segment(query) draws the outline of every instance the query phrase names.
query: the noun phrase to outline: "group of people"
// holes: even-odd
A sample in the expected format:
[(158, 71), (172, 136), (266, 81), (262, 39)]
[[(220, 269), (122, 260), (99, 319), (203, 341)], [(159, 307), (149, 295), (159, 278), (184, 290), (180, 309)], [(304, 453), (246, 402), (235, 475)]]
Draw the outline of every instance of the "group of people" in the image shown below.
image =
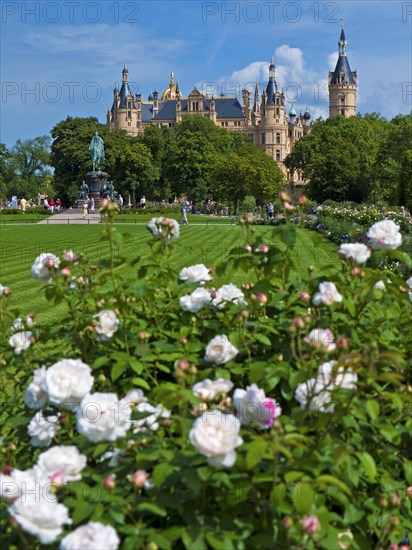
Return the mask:
[(56, 208), (56, 212), (60, 212), (62, 205), (60, 198), (56, 198), (56, 202), (52, 196), (49, 200), (47, 197), (43, 200), (43, 206), (45, 209), (49, 209), (49, 210), (52, 214)]

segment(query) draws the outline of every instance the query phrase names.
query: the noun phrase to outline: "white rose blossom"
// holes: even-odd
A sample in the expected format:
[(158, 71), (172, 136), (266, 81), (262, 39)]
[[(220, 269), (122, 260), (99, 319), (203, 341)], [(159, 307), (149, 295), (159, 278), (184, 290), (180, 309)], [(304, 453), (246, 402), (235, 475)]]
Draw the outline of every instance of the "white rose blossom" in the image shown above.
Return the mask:
[(313, 303), (318, 306), (322, 303), (325, 305), (330, 305), (336, 302), (342, 302), (342, 295), (338, 292), (336, 287), (333, 282), (324, 282), (319, 284), (319, 292), (316, 293), (313, 298)]
[(168, 243), (171, 242), (179, 237), (179, 232), (180, 230), (178, 222), (176, 220), (164, 217), (160, 217), (156, 218), (152, 218), (147, 225), (148, 228), (156, 239), (163, 240)]
[(59, 419), (60, 414), (46, 417), (39, 411), (31, 420), (28, 426), (28, 433), (31, 437), (30, 445), (37, 447), (45, 447), (49, 446), (60, 428)]
[(100, 342), (104, 342), (110, 339), (118, 329), (119, 324), (119, 320), (115, 312), (111, 310), (104, 310), (92, 317), (98, 319), (98, 324), (95, 326), (96, 340)]
[(210, 291), (205, 288), (199, 287), (192, 292), (192, 294), (183, 296), (180, 298), (179, 303), (182, 310), (191, 312), (192, 313), (196, 313), (205, 307), (211, 304), (211, 298)]
[(136, 410), (137, 412), (145, 415), (142, 419), (132, 420), (133, 428), (134, 426), (133, 432), (138, 433), (143, 432), (149, 429), (152, 431), (156, 431), (159, 427), (159, 418), (170, 418), (170, 411), (166, 410), (160, 405), (154, 406), (144, 402), (137, 403)]
[(39, 455), (37, 463), (33, 468), (39, 478), (40, 477), (52, 479), (55, 474), (62, 473), (63, 475), (64, 483), (81, 480), (81, 472), (86, 465), (87, 459), (85, 455), (80, 454), (79, 450), (74, 446), (55, 446)]
[(22, 351), (26, 350), (30, 347), (31, 343), (32, 332), (27, 331), (25, 332), (18, 332), (12, 335), (9, 340), (9, 344), (14, 350), (15, 355), (20, 355)]
[(197, 383), (192, 387), (192, 391), (194, 395), (198, 397), (204, 401), (209, 401), (213, 400), (219, 396), (227, 394), (233, 388), (233, 384), (230, 380), (226, 380), (222, 378), (216, 379), (218, 380), (205, 379), (201, 382)]
[(78, 527), (71, 533), (62, 539), (60, 543), (59, 550), (117, 550), (120, 544), (120, 540), (115, 530), (112, 526), (103, 524), (99, 522), (90, 522), (85, 525)]
[(26, 390), (24, 400), (27, 406), (31, 408), (43, 408), (47, 404), (48, 400), (48, 396), (46, 387), (45, 383), (46, 375), (46, 367), (43, 365), (40, 369), (36, 369), (33, 375), (33, 379)]
[(24, 324), (22, 319), (20, 318), (16, 318), (13, 323), (12, 326), (12, 331), (22, 331), (24, 328)]
[(357, 376), (351, 369), (345, 370), (343, 366), (335, 370), (336, 361), (332, 361), (321, 364), (319, 368), (317, 377), (311, 379), (304, 383), (298, 385), (295, 391), (295, 398), (300, 404), (303, 410), (309, 402), (309, 410), (322, 410), (325, 412), (333, 412), (334, 408), (332, 401), (332, 393), (334, 389), (339, 388), (350, 390), (356, 390)]
[(53, 271), (57, 270), (60, 264), (60, 261), (58, 257), (50, 253), (41, 253), (35, 260), (33, 264), (31, 269), (32, 277), (44, 281), (48, 281), (52, 278)]
[(336, 349), (336, 345), (334, 342), (334, 336), (332, 332), (328, 329), (312, 329), (304, 339), (304, 341), (309, 344), (316, 348), (322, 349), (326, 351), (332, 351)]
[(202, 455), (206, 456), (210, 465), (229, 467), (233, 466), (236, 460), (236, 448), (244, 442), (239, 435), (240, 424), (234, 415), (226, 414), (216, 410), (205, 413), (195, 421), (189, 435), (190, 442)]
[(400, 226), (391, 220), (382, 220), (372, 225), (366, 234), (370, 242), (371, 248), (375, 250), (396, 249), (402, 244), (402, 236), (400, 232)]
[(375, 283), (374, 288), (380, 290), (385, 291), (386, 289), (385, 283), (381, 280), (380, 280)]
[(274, 399), (266, 397), (264, 390), (260, 389), (255, 383), (250, 386), (246, 386), (246, 390), (242, 389), (236, 389), (233, 395), (233, 403), (235, 407), (236, 413), (242, 424), (251, 425), (256, 425), (263, 429), (267, 429), (271, 427), (275, 419), (279, 417), (281, 413), (281, 409)]
[(365, 244), (359, 243), (352, 243), (350, 244), (341, 244), (340, 249), (339, 247), (338, 253), (345, 257), (347, 260), (352, 259), (359, 264), (365, 263), (370, 258), (371, 252), (369, 248)]
[(224, 364), (228, 362), (234, 358), (238, 353), (238, 349), (229, 342), (227, 335), (217, 335), (210, 341), (206, 348), (205, 360), (219, 364)]
[(132, 409), (127, 401), (119, 400), (116, 394), (112, 393), (94, 393), (83, 398), (77, 411), (77, 428), (78, 432), (86, 436), (88, 440), (93, 442), (108, 441), (114, 441), (119, 438), (124, 437), (130, 426)]
[(37, 491), (39, 495), (43, 494), (48, 498), (53, 498), (48, 492), (51, 488), (49, 479), (42, 476), (32, 468), (33, 469), (25, 470), (13, 469), (9, 475), (0, 474), (0, 497), (7, 502), (12, 502), (27, 492), (34, 495)]
[(94, 382), (90, 367), (78, 359), (64, 359), (54, 364), (47, 369), (45, 377), (45, 385), (48, 396), (49, 403), (58, 404), (70, 408), (78, 405), (81, 400), (91, 389)]
[(144, 395), (143, 391), (139, 388), (136, 388), (131, 390), (124, 396), (123, 400), (126, 402), (133, 403), (137, 404), (143, 402), (147, 402), (147, 398)]
[(187, 284), (194, 283), (203, 283), (212, 279), (208, 268), (203, 264), (197, 264), (192, 266), (186, 267), (181, 270), (179, 274), (179, 279)]
[(216, 295), (212, 302), (212, 305), (221, 310), (225, 307), (226, 303), (230, 302), (239, 305), (246, 305), (243, 292), (237, 287), (233, 283), (224, 285), (216, 291)]
[(411, 276), (410, 278), (406, 280), (406, 284), (410, 287), (411, 290), (409, 292), (408, 290), (408, 295), (411, 301), (412, 301), (412, 278)]
[(9, 508), (9, 513), (21, 527), (25, 531), (38, 538), (42, 544), (49, 544), (54, 542), (63, 531), (63, 525), (71, 524), (72, 522), (69, 516), (69, 511), (67, 507), (50, 498), (35, 498), (38, 496), (30, 494), (16, 500)]

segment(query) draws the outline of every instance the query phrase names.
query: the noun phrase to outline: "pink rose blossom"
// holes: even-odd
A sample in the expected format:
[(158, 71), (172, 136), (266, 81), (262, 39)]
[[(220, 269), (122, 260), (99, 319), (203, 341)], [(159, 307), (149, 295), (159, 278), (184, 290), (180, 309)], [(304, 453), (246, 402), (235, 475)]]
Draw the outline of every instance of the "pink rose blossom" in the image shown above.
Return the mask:
[(321, 528), (320, 523), (317, 517), (317, 516), (312, 515), (314, 516), (304, 516), (301, 521), (301, 524), (303, 528), (308, 534), (312, 534), (318, 531), (320, 531)]

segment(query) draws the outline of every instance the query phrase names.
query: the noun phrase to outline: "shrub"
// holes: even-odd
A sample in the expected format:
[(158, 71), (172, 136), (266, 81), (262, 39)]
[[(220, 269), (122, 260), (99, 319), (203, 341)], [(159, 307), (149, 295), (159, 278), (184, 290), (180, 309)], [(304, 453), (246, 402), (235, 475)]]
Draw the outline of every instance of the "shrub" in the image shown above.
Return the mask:
[[(412, 424), (410, 406), (412, 290), (404, 280), (376, 268), (385, 257), (410, 263), (410, 258), (396, 250), (373, 252), (368, 267), (342, 260), (339, 272), (329, 281), (323, 273), (291, 276), (292, 252), (296, 244), (297, 228), (289, 223), (274, 228), (267, 243), (249, 224), (244, 224), (245, 246), (235, 248), (215, 270), (218, 277), (231, 265), (248, 275), (242, 289), (230, 284), (214, 290), (209, 269), (196, 264), (181, 272), (181, 283), (169, 260), (179, 247), (179, 227), (175, 221), (151, 220), (151, 256), (135, 260), (137, 278), (125, 280), (116, 268), (127, 259), (116, 256), (122, 239), (111, 223), (114, 211), (109, 203), (105, 228), (109, 256), (96, 265), (70, 252), (61, 260), (48, 253), (36, 259), (32, 274), (44, 282), (45, 297), (51, 305), (64, 304), (67, 313), (61, 323), (43, 327), (13, 308), (8, 288), (0, 287), (2, 334), (0, 346), (3, 386), (3, 427), (0, 455), (3, 471), (1, 490), (3, 497), (16, 502), (3, 505), (3, 547), (27, 548), (54, 542), (73, 531), (80, 540), (86, 536), (83, 526), (100, 536), (99, 546), (124, 549), (219, 548), (231, 549), (256, 548), (334, 549), (349, 541), (354, 550), (368, 550), (400, 543), (410, 527), (412, 472), (409, 447)], [(15, 519), (6, 526), (8, 511)], [(383, 280), (384, 290), (374, 287)]]

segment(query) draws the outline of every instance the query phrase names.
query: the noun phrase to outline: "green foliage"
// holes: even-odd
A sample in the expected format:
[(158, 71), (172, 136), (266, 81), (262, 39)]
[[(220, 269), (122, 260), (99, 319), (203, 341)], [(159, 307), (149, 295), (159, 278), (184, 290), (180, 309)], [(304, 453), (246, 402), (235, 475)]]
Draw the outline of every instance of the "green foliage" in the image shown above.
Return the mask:
[[(168, 243), (150, 238), (150, 254), (134, 258), (135, 272), (132, 276), (120, 270), (126, 261), (125, 236), (110, 224), (112, 211), (104, 228), (107, 256), (91, 263), (82, 254), (74, 263), (63, 260), (51, 281), (43, 286), (49, 307), (65, 306), (62, 323), (38, 324), (31, 329), (36, 342), (17, 356), (7, 342), (15, 316), (27, 317), (13, 308), (13, 297), (2, 294), (0, 311), (3, 334), (0, 342), (3, 426), (0, 464), (27, 470), (35, 464), (39, 451), (31, 446), (25, 427), (35, 413), (24, 405), (23, 396), (34, 370), (67, 357), (80, 358), (91, 366), (94, 380), (93, 392), (116, 393), (119, 399), (132, 389), (142, 388), (149, 403), (171, 410), (169, 418), (158, 418), (158, 429), (138, 430), (135, 422), (122, 438), (94, 443), (78, 433), (73, 411), (65, 410), (54, 444), (75, 446), (88, 458), (80, 480), (57, 488), (57, 499), (68, 507), (73, 522), (68, 531), (91, 520), (113, 525), (122, 540), (122, 549), (219, 548), (241, 550), (245, 548), (336, 549), (347, 537), (355, 550), (370, 550), (400, 543), (410, 527), (411, 499), (404, 489), (412, 485), (410, 451), (410, 393), (412, 330), (412, 304), (404, 280), (392, 275), (385, 292), (374, 288), (376, 281), (389, 276), (368, 266), (359, 277), (353, 276), (353, 265), (334, 256), (331, 261), (338, 269), (333, 276), (326, 276), (326, 268), (304, 272), (292, 270), (299, 260), (299, 229), (288, 224), (261, 233), (248, 224), (241, 225), (245, 242), (230, 249), (216, 269), (217, 276), (229, 269), (246, 274), (249, 283), (243, 288), (245, 303), (227, 303), (223, 308), (204, 307), (196, 313), (181, 310), (178, 299), (196, 289), (196, 284), (180, 285), (173, 258), (183, 253), (179, 240)], [(255, 384), (282, 407), (282, 413), (267, 426), (241, 424), (235, 463), (230, 467), (212, 466), (189, 440), (201, 400), (192, 393), (192, 385), (207, 378), (231, 380), (237, 390)], [(337, 361), (335, 368), (357, 376), (353, 389), (330, 388), (331, 411), (316, 403), (299, 405), (294, 396), (298, 386), (317, 376), (321, 363)], [(2, 504), (2, 546), (36, 548), (36, 538), (8, 523), (7, 504)], [(239, 351), (232, 360), (217, 365), (205, 359), (205, 346), (217, 335), (224, 335)], [(309, 308), (301, 293), (314, 295), (323, 281), (334, 281), (343, 301)], [(95, 315), (104, 309), (117, 313), (119, 328), (103, 342), (97, 336)], [(312, 329), (329, 328), (335, 336), (335, 350), (310, 345), (304, 338)], [(218, 408), (226, 413), (238, 414), (231, 399), (223, 394), (203, 404), (210, 414)], [(152, 483), (140, 488), (130, 481), (135, 470), (147, 470)], [(306, 532), (301, 523), (306, 515), (317, 516), (321, 527), (313, 533)], [(116, 487), (111, 489), (102, 483), (109, 474), (115, 476)], [(112, 463), (106, 454), (115, 448), (121, 452)], [(320, 236), (308, 233), (316, 248)], [(142, 413), (132, 412), (132, 420), (140, 421)], [(51, 405), (48, 412), (56, 413), (60, 407)], [(383, 253), (373, 252), (372, 263)], [(212, 289), (213, 280), (204, 286)]]
[(319, 202), (327, 200), (363, 202), (367, 200), (374, 202), (383, 200), (390, 204), (397, 204), (396, 194), (405, 152), (410, 146), (410, 138), (412, 130), (412, 115), (400, 115), (389, 122), (375, 114), (360, 116), (346, 118), (338, 115), (325, 121), (319, 121), (314, 124), (312, 131), (297, 142), (292, 153), (285, 159), (285, 165), (291, 170), (300, 170), (310, 183), (309, 188), (311, 198)]
[(52, 178), (50, 170), (50, 140), (49, 136), (42, 136), (23, 141), (19, 139), (11, 150), (9, 151), (4, 144), (0, 144), (0, 196), (8, 198), (15, 194), (17, 197), (36, 198), (38, 193), (54, 192), (51, 184)]
[(106, 125), (100, 124), (96, 117), (81, 118), (68, 116), (66, 119), (56, 124), (51, 131), (51, 135), (54, 140), (51, 147), (51, 163), (55, 170), (55, 186), (57, 193), (66, 206), (72, 205), (77, 200), (80, 184), (85, 178), (86, 173), (92, 171), (92, 164), (89, 149), (90, 142), (96, 130), (105, 142), (105, 159), (102, 163), (101, 169), (109, 174), (115, 183), (115, 188), (118, 181), (116, 177), (116, 162), (120, 157), (129, 139), (125, 131), (121, 130), (110, 132)]
[(405, 151), (402, 165), (399, 176), (398, 195), (398, 204), (403, 205), (407, 211), (412, 212), (412, 149), (408, 149), (410, 150)]

